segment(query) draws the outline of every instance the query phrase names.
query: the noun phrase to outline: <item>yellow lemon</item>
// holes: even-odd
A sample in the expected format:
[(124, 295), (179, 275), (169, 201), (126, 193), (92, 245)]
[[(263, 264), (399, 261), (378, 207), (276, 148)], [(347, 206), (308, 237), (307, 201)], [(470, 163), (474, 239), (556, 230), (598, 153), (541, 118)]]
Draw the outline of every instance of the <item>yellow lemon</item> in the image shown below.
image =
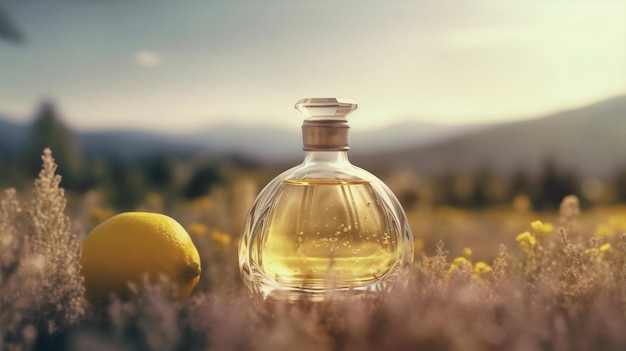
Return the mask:
[(156, 282), (161, 274), (176, 285), (175, 293), (179, 299), (185, 300), (199, 281), (201, 270), (199, 254), (190, 237), (183, 227), (175, 220), (163, 214), (139, 212), (120, 213), (110, 218), (92, 230), (83, 243), (80, 264), (85, 283), (87, 301), (97, 305), (106, 302), (110, 294), (115, 294), (123, 298), (129, 295), (129, 283), (141, 284), (147, 275), (150, 282)]

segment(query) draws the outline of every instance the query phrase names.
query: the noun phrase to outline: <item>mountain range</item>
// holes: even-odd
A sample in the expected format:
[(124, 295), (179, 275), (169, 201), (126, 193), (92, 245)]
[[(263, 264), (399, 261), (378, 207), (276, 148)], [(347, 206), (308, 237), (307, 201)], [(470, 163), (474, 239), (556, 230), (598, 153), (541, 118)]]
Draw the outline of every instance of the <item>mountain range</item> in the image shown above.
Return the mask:
[(365, 157), (357, 157), (357, 160), (367, 164), (373, 164), (368, 160), (383, 159), (387, 167), (412, 169), (423, 175), (432, 175), (445, 170), (454, 170), (466, 172), (476, 172), (482, 168), (488, 168), (507, 175), (520, 170), (532, 175), (539, 173), (547, 162), (553, 162), (559, 169), (575, 173), (581, 176), (591, 176), (602, 177), (611, 175), (620, 170), (626, 169), (626, 95), (616, 97), (587, 106), (560, 112), (545, 117), (498, 125), (432, 143), (426, 146), (408, 147)]
[[(489, 168), (497, 172), (510, 173), (522, 170), (532, 174), (539, 172), (546, 162), (552, 161), (559, 167), (586, 176), (606, 176), (626, 166), (626, 95), (605, 100), (591, 105), (512, 123), (485, 125), (450, 125), (420, 122), (406, 122), (372, 130), (359, 130), (353, 126), (351, 133), (351, 145), (350, 158), (357, 164), (372, 167), (408, 168), (424, 175), (434, 175), (447, 169), (473, 173), (482, 168)], [(196, 154), (220, 157), (236, 154), (261, 163), (273, 163), (294, 162), (302, 158), (300, 131), (280, 127), (222, 124), (207, 129), (185, 134), (171, 134), (126, 130), (92, 131), (76, 132), (82, 152), (89, 156), (97, 155), (136, 158), (153, 154), (164, 154), (172, 156)], [(29, 134), (29, 125), (16, 123), (0, 117), (0, 154), (16, 154)]]
[[(298, 126), (291, 129), (265, 125), (243, 125), (231, 123), (224, 123), (203, 130), (181, 134), (171, 134), (134, 130), (104, 130), (75, 132), (82, 152), (88, 156), (112, 156), (129, 159), (139, 158), (155, 154), (164, 154), (172, 156), (195, 154), (219, 156), (238, 155), (263, 163), (279, 163), (301, 159), (303, 155), (301, 134)], [(454, 136), (486, 128), (488, 125), (458, 125), (450, 126), (442, 124), (423, 122), (404, 122), (373, 130), (351, 130), (351, 148), (365, 153), (391, 151), (407, 146), (419, 146)], [(30, 126), (9, 121), (0, 117), (0, 151), (13, 154), (19, 150), (28, 136)]]
[[(223, 153), (239, 153), (266, 162), (276, 162), (301, 159), (303, 155), (301, 133), (299, 127), (290, 129), (270, 126), (244, 126), (236, 124), (222, 124), (212, 128), (189, 135), (184, 136), (184, 139), (197, 145), (202, 145), (216, 152)], [(451, 126), (442, 124), (423, 122), (402, 122), (374, 130), (360, 130), (353, 126), (350, 132), (350, 148), (356, 153), (392, 152), (400, 148), (408, 146), (415, 147), (485, 128), (487, 125), (457, 125)]]

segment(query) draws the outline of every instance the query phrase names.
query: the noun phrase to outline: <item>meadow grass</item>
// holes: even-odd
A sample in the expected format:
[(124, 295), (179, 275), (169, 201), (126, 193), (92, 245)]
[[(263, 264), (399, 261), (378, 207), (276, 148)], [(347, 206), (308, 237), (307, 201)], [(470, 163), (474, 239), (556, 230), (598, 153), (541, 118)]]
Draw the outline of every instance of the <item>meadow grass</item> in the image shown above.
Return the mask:
[[(127, 302), (114, 298), (108, 306), (97, 309), (86, 303), (78, 263), (80, 242), (91, 227), (115, 213), (98, 202), (96, 195), (85, 196), (76, 210), (68, 210), (52, 156), (48, 150), (43, 154), (43, 167), (28, 202), (10, 188), (0, 195), (0, 341), (2, 350), (60, 349), (79, 350), (525, 350), (624, 350), (626, 346), (626, 248), (626, 210), (618, 207), (581, 213), (577, 197), (566, 196), (558, 213), (537, 213), (498, 209), (472, 213), (451, 208), (416, 208), (407, 213), (416, 239), (416, 260), (408, 284), (383, 295), (374, 293), (363, 296), (331, 297), (323, 302), (302, 301), (292, 303), (251, 300), (240, 278), (237, 261), (238, 227), (257, 190), (248, 183), (216, 190), (211, 196), (175, 205), (166, 212), (186, 227), (200, 252), (203, 270), (200, 282), (186, 303), (171, 301), (167, 296), (168, 282), (135, 284), (136, 294)], [(149, 211), (165, 211), (155, 193), (141, 206)]]

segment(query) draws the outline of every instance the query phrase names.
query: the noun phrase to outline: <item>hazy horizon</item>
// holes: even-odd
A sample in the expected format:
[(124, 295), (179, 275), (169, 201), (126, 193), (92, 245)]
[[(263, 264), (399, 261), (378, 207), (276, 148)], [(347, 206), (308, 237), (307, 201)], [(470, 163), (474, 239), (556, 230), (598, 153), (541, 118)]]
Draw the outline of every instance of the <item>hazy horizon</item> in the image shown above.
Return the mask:
[[(149, 127), (116, 125), (100, 127), (78, 126), (73, 124), (72, 119), (65, 115), (62, 102), (54, 100), (43, 99), (34, 103), (31, 114), (17, 118), (6, 113), (0, 108), (0, 121), (2, 120), (23, 125), (33, 123), (39, 108), (44, 102), (52, 102), (62, 122), (72, 130), (83, 133), (88, 132), (111, 131), (146, 132), (176, 136), (200, 133), (218, 128), (244, 126), (250, 128), (263, 128), (282, 129), (299, 133), (301, 126), (300, 121), (295, 118), (289, 118), (279, 123), (264, 123), (260, 120), (241, 122), (234, 119), (221, 119), (203, 124), (199, 123), (186, 129), (154, 129)], [(368, 132), (382, 129), (414, 124), (419, 125), (427, 125), (447, 127), (486, 127), (518, 122), (529, 121), (549, 117), (555, 114), (588, 106), (618, 97), (626, 96), (626, 94), (621, 94), (587, 104), (578, 105), (554, 111), (539, 115), (490, 121), (467, 121), (455, 122), (424, 119), (410, 119), (410, 118), (394, 120), (387, 124), (381, 125), (369, 125), (362, 123), (357, 116), (350, 116), (350, 122), (353, 130)]]
[(366, 130), (408, 121), (448, 124), (494, 123), (536, 118), (626, 94), (626, 2), (586, 2), (526, 3), (476, 1), (471, 4), (454, 1), (393, 2), (360, 1), (321, 2), (242, 1), (180, 2), (72, 2), (8, 2), (0, 6), (26, 39), (18, 44), (0, 40), (0, 114), (22, 123), (32, 118), (41, 99), (53, 100), (67, 124), (79, 130), (126, 129), (179, 133), (226, 123), (279, 126), (297, 130), (300, 115), (292, 106), (303, 97), (335, 96), (355, 99), (360, 107), (352, 116), (353, 126)]

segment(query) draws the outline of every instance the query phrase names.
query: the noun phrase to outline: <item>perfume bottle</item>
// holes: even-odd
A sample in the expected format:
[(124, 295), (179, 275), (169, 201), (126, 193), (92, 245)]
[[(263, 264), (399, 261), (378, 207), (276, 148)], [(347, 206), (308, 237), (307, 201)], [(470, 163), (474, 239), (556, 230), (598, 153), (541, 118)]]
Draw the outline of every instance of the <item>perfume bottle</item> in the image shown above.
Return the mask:
[(346, 116), (357, 108), (357, 104), (350, 100), (330, 98), (307, 98), (296, 103), (295, 108), (306, 116), (302, 126), (304, 161), (274, 178), (260, 193), (252, 205), (245, 220), (239, 245), (239, 265), (244, 281), (254, 297), (288, 300), (307, 299), (317, 301), (345, 292), (366, 291), (386, 291), (401, 283), (406, 283), (413, 260), (413, 239), (405, 214), (398, 200), (385, 184), (372, 174), (351, 164), (348, 159), (349, 139), (349, 127)]

